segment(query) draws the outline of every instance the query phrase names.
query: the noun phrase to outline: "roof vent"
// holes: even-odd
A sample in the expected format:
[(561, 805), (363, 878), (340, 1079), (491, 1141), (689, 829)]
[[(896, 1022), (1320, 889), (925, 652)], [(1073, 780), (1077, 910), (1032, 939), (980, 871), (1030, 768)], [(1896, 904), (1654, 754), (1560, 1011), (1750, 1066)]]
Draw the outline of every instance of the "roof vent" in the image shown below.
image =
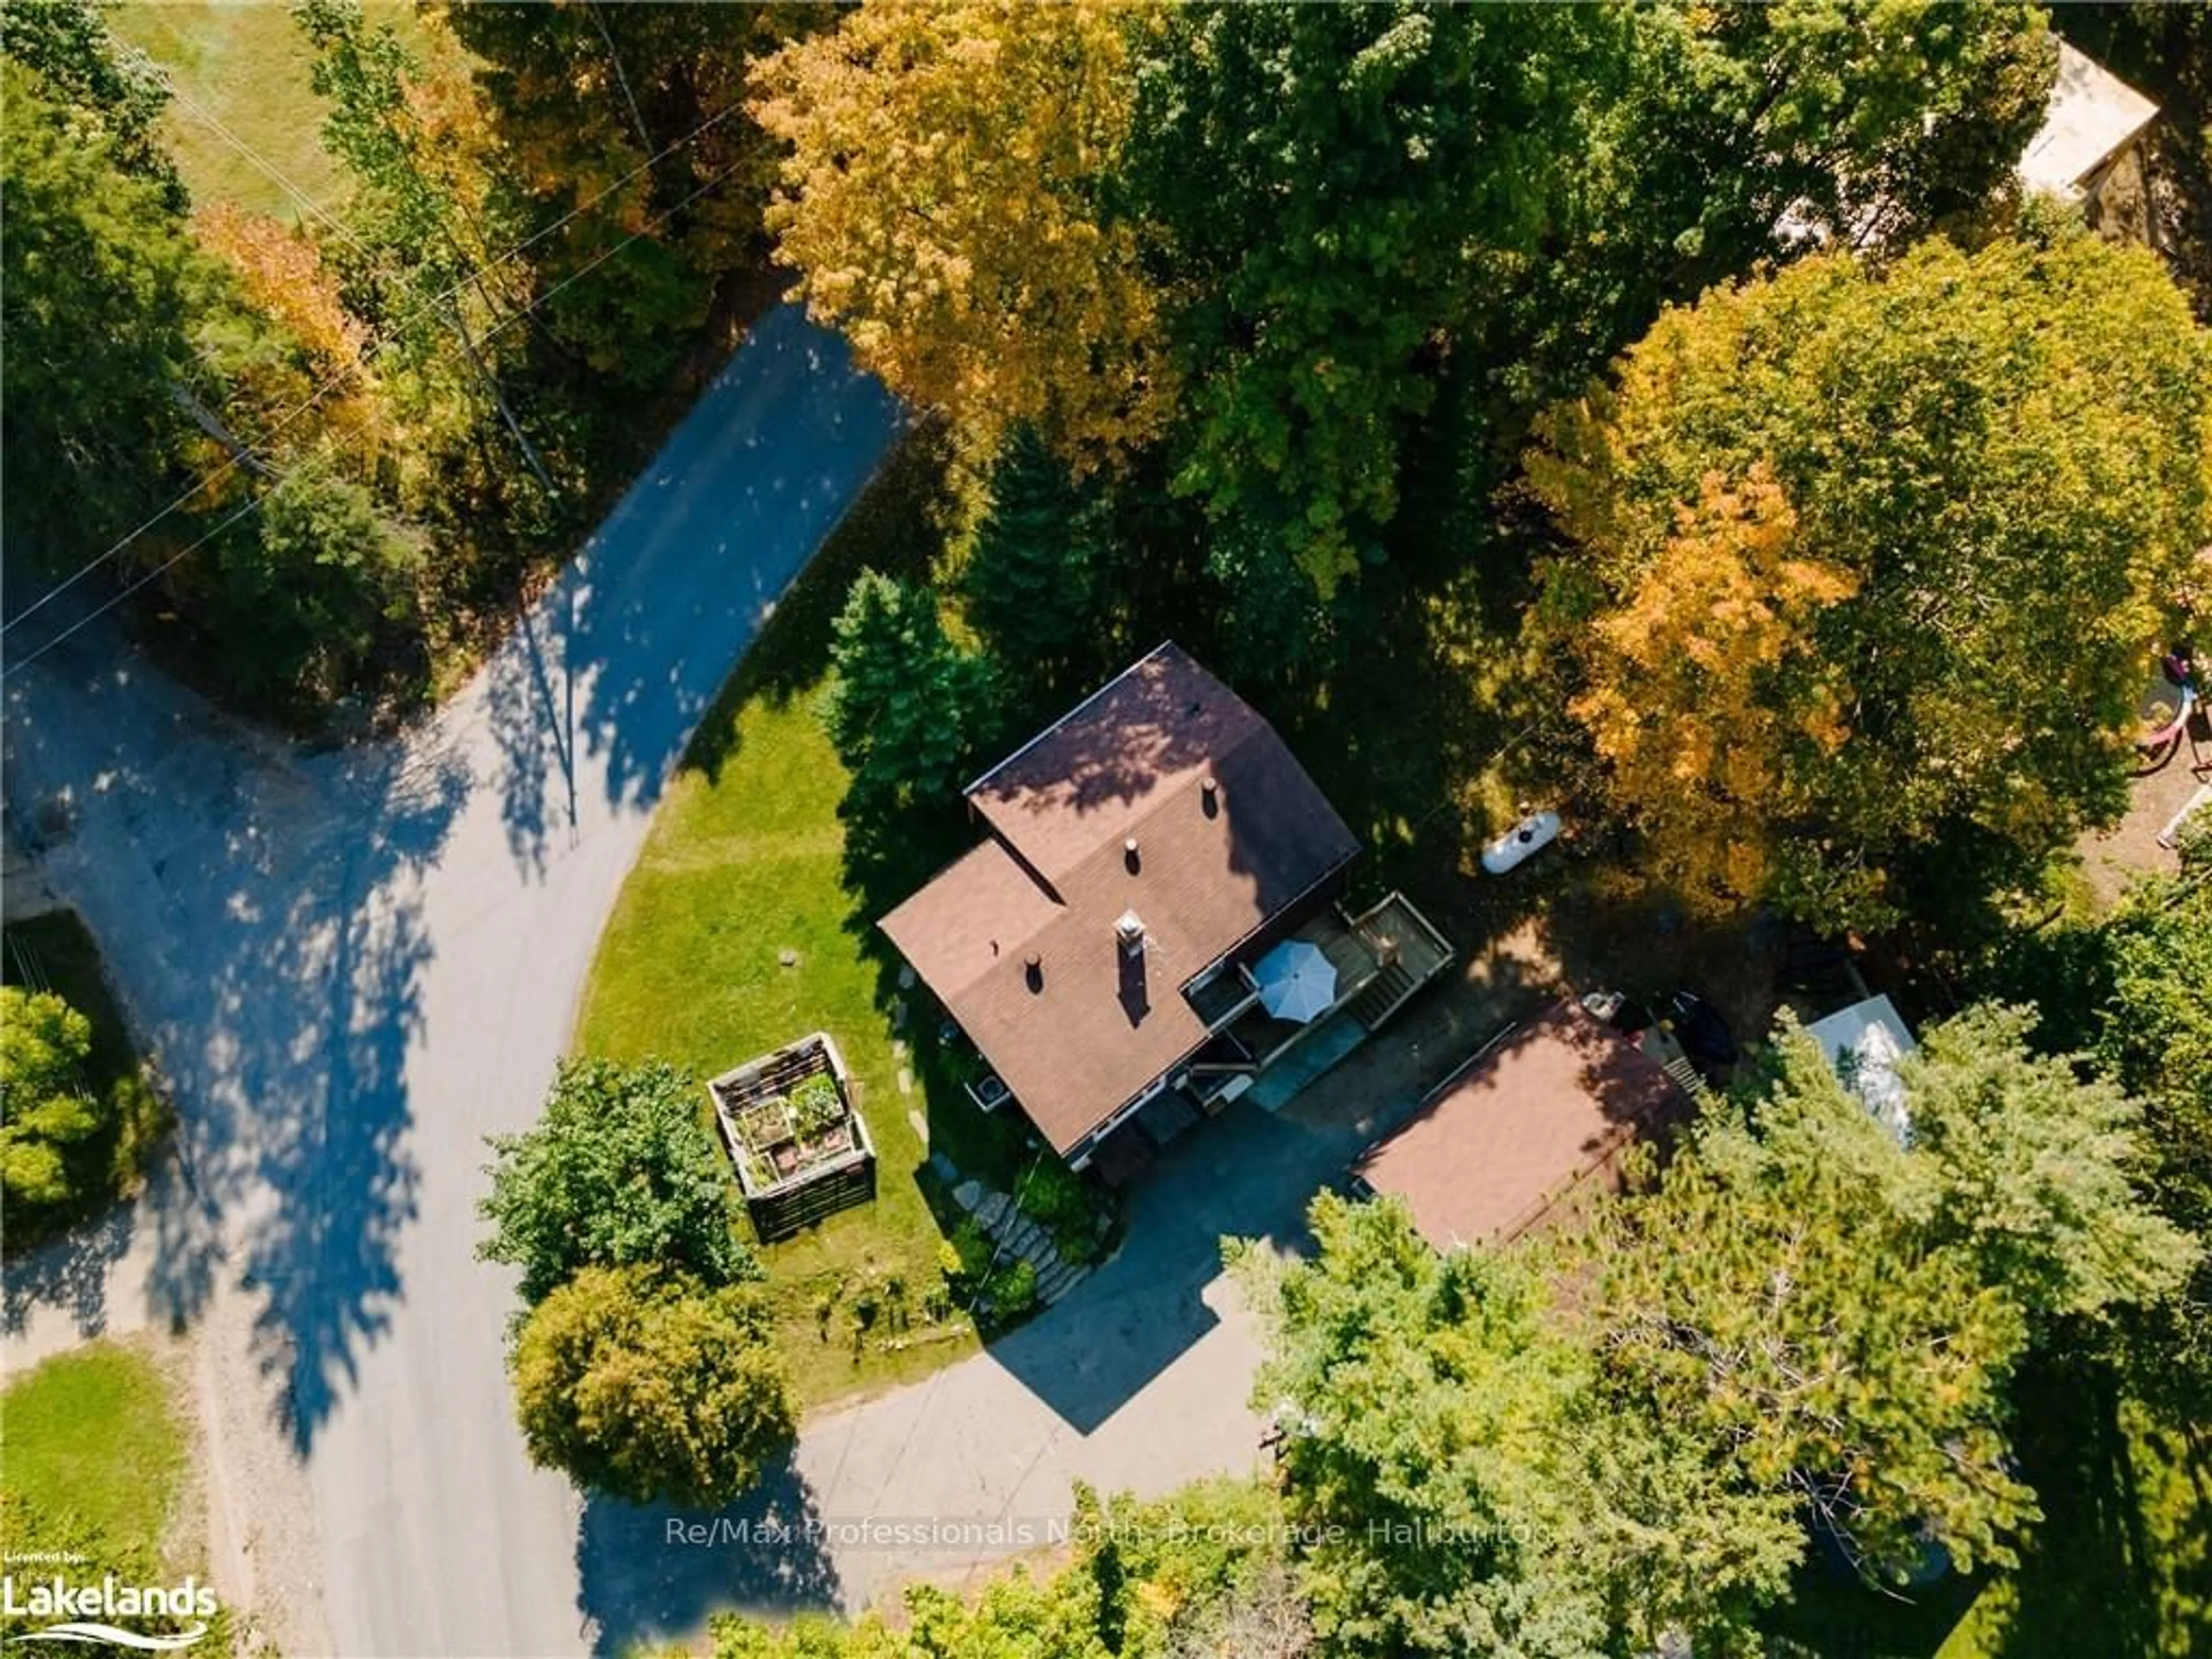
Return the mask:
[(1139, 873), (1141, 868), (1141, 860), (1139, 844), (1136, 836), (1128, 836), (1124, 842), (1124, 860), (1127, 870), (1133, 875)]
[(1043, 988), (1043, 977), (1041, 956), (1033, 953), (1026, 957), (1024, 963), (1024, 978), (1027, 988), (1032, 994), (1041, 994)]
[(1200, 781), (1201, 806), (1206, 817), (1212, 817), (1218, 813), (1220, 793), (1217, 780), (1210, 775)]
[(1141, 954), (1146, 940), (1146, 927), (1140, 918), (1133, 909), (1123, 912), (1115, 925), (1115, 936), (1123, 951), (1131, 956)]

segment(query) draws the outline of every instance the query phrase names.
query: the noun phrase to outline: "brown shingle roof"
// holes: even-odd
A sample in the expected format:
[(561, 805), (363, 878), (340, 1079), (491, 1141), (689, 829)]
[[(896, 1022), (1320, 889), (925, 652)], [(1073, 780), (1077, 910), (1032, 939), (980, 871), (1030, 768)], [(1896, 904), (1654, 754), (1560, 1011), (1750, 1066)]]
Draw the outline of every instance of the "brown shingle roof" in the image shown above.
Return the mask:
[(1681, 1103), (1662, 1067), (1632, 1042), (1563, 1000), (1518, 1029), (1440, 1086), (1409, 1121), (1364, 1152), (1353, 1168), (1376, 1191), (1404, 1198), (1423, 1237), (1439, 1250), (1510, 1238), (1535, 1224), (1550, 1208), (1588, 1191), (1617, 1186), (1619, 1153), (1639, 1133), (1665, 1121)]
[[(1155, 651), (969, 787), (969, 799), (994, 834), (891, 913), (880, 924), (1056, 1147), (1064, 1152), (1202, 1042), (1207, 1034), (1181, 989), (1341, 866), (1358, 851), (1352, 834), (1267, 722), (1176, 646)], [(1146, 929), (1142, 955), (1127, 957), (1114, 935), (1116, 919), (1133, 909)]]

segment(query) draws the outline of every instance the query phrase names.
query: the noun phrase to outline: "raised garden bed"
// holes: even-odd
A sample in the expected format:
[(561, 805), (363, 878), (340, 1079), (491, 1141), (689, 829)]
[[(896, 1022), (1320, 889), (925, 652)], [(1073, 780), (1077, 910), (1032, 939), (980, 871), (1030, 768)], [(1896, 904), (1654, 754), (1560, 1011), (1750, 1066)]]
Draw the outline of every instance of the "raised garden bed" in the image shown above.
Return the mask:
[(756, 1231), (763, 1243), (781, 1240), (839, 1210), (872, 1200), (876, 1194), (875, 1152), (842, 1057), (830, 1036), (819, 1031), (716, 1077), (707, 1085), (717, 1121)]

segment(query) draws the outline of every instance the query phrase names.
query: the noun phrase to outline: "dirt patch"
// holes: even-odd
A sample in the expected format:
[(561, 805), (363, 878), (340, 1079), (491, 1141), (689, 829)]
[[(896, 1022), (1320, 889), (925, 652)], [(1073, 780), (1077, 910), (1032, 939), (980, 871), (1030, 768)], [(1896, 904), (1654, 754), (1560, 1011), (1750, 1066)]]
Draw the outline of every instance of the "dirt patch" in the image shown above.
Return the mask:
[(241, 1294), (226, 1290), (211, 1297), (192, 1334), (191, 1414), (202, 1451), (195, 1462), (205, 1481), (210, 1571), (224, 1598), (259, 1645), (281, 1654), (327, 1653), (333, 1650), (321, 1606), (320, 1550), (312, 1492), (291, 1439), (273, 1408), (268, 1382), (253, 1358), (254, 1310)]
[[(2076, 844), (2085, 878), (2100, 908), (2113, 905), (2131, 879), (2146, 873), (2173, 874), (2179, 870), (2179, 854), (2159, 843), (2157, 837), (2200, 787), (2212, 781), (2212, 728), (2200, 713), (2170, 757), (2155, 770), (2136, 778), (2131, 785), (2129, 807), (2121, 823), (2109, 831), (2086, 836)], [(2212, 806), (2199, 810), (2212, 814)]]

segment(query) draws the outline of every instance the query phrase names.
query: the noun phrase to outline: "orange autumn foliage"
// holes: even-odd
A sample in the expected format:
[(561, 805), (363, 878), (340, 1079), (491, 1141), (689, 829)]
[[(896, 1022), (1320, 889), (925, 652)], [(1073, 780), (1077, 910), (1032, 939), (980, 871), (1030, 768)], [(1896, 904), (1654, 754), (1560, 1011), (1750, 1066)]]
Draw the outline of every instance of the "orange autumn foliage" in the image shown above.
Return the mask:
[(1813, 631), (1821, 612), (1852, 597), (1859, 586), (1852, 572), (1796, 550), (1797, 519), (1768, 466), (1756, 463), (1740, 483), (1713, 471), (1704, 477), (1697, 505), (1679, 507), (1674, 530), (1620, 606), (1591, 625), (1583, 646), (1589, 689), (1571, 705), (1610, 768), (1617, 796), (1636, 813), (1660, 870), (1693, 901), (1717, 909), (1759, 895), (1765, 884), (1778, 837), (1832, 785), (1823, 777), (1849, 737), (1850, 689), (1841, 672), (1814, 647)]

